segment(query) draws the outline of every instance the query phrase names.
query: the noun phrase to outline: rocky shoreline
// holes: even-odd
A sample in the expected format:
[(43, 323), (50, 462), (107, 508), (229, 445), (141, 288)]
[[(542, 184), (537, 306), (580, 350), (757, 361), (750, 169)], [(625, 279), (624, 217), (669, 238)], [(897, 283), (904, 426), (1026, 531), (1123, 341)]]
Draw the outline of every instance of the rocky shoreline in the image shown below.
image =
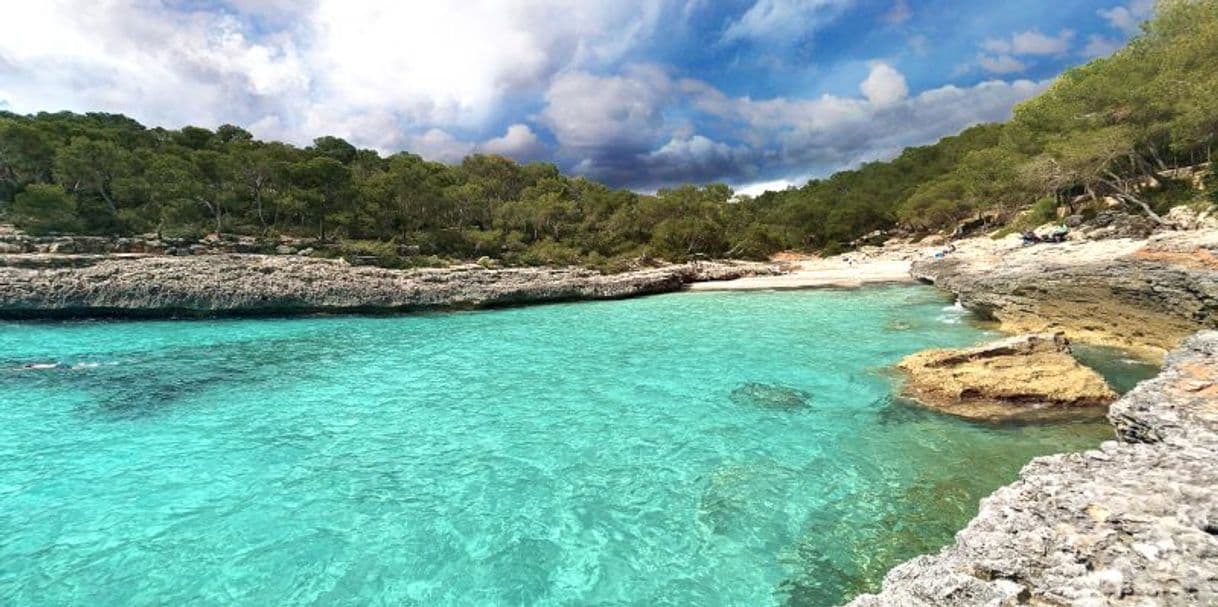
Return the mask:
[(957, 295), (961, 304), (981, 317), (997, 321), (1009, 333), (1064, 332), (1073, 341), (1131, 349), (1157, 359), (1200, 328), (1218, 328), (1218, 230), (1161, 233), (1147, 240), (1117, 240), (972, 250), (962, 245), (960, 253), (918, 260), (911, 265), (914, 276)]
[(1218, 604), (1218, 331), (1201, 330), (1218, 326), (1218, 232), (1204, 230), (1156, 234), (1147, 240), (1111, 240), (1022, 247), (979, 241), (962, 244), (957, 252), (924, 258), (911, 265), (914, 276), (955, 294), (962, 305), (1010, 332), (1062, 331), (1072, 339), (1133, 349), (1149, 356), (1165, 358), (1162, 372), (1112, 404), (1107, 414), (1117, 437), (1093, 451), (1039, 458), (1026, 465), (1017, 481), (983, 499), (979, 513), (939, 554), (919, 557), (889, 571), (880, 594), (857, 597), (848, 607), (1197, 606)]
[(1195, 606), (1218, 604), (1218, 331), (1204, 331), (1193, 336), (1168, 356), (1162, 373), (1113, 404), (1108, 415), (1116, 430), (1117, 440), (1104, 443), (1099, 450), (1039, 458), (1027, 465), (1016, 482), (983, 499), (978, 516), (938, 555), (919, 557), (891, 570), (880, 593), (856, 598), (849, 607), (1080, 606)]
[(490, 269), (474, 264), (446, 268), (399, 270), (350, 265), (343, 261), (294, 256), (246, 254), (220, 254), (185, 256), (143, 255), (22, 255), (0, 256), (0, 318), (115, 317), (131, 318), (299, 314), (341, 312), (385, 313), (443, 309), (465, 309), (580, 300), (614, 299), (678, 291), (690, 282), (727, 279), (779, 272), (777, 266), (744, 262), (700, 262), (608, 275), (582, 268), (528, 268)]

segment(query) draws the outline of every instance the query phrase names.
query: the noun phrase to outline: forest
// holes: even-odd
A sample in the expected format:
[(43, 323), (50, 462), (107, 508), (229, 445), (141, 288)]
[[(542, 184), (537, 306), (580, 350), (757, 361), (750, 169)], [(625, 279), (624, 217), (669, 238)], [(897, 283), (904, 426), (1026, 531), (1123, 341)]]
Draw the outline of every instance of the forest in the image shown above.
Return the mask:
[(338, 249), (391, 257), (403, 245), (430, 259), (494, 258), (516, 265), (575, 264), (612, 268), (633, 259), (762, 258), (782, 250), (833, 252), (849, 248), (868, 234), (898, 231), (916, 235), (951, 229), (964, 220), (985, 216), (993, 225), (1047, 220), (1060, 204), (1090, 205), (1107, 198), (1154, 218), (1181, 197), (1140, 192), (1139, 184), (1172, 168), (1212, 163), (1218, 115), (1218, 0), (1167, 0), (1141, 34), (1116, 54), (1067, 71), (1043, 94), (1018, 106), (1008, 123), (978, 125), (932, 145), (910, 148), (891, 161), (874, 162), (787, 190), (750, 197), (736, 196), (726, 184), (687, 185), (644, 195), (565, 175), (551, 163), (520, 164), (499, 156), (471, 155), (458, 165), (437, 164), (407, 152), (384, 156), (335, 137), (320, 137), (307, 147), (260, 141), (241, 127), (150, 129), (125, 116), (102, 113), (0, 114), (0, 218), (29, 232), (116, 235), (154, 233), (168, 237), (196, 237), (212, 232), (270, 237), (285, 235), (315, 238)]

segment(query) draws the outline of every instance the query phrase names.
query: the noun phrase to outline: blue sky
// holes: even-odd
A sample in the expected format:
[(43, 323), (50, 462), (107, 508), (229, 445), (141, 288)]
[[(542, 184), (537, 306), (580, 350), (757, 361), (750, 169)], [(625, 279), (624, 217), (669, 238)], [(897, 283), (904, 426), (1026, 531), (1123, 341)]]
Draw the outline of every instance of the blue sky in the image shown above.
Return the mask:
[(261, 138), (304, 143), (327, 133), (388, 153), (405, 149), (447, 163), (476, 152), (554, 162), (570, 172), (645, 191), (682, 182), (722, 181), (749, 192), (796, 183), (869, 160), (891, 157), (905, 146), (928, 143), (975, 123), (1005, 119), (1014, 105), (1040, 91), (1059, 72), (1120, 47), (1151, 12), (1153, 0), (1023, 0), (1011, 2), (928, 0), (468, 0), (457, 3), (386, 0), (110, 0), (106, 2), (0, 0), (11, 27), (0, 41), (0, 108), (24, 113), (59, 110), (120, 112), (158, 126), (239, 124)]

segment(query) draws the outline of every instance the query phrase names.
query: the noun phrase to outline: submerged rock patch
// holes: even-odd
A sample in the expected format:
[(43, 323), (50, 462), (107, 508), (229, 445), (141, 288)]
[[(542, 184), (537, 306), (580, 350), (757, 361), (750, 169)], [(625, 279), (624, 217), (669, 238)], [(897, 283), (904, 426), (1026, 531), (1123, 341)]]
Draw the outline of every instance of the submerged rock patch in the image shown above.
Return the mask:
[(776, 410), (792, 411), (807, 408), (810, 404), (812, 395), (805, 391), (783, 385), (750, 382), (737, 387), (730, 395), (732, 402), (744, 406), (750, 406)]

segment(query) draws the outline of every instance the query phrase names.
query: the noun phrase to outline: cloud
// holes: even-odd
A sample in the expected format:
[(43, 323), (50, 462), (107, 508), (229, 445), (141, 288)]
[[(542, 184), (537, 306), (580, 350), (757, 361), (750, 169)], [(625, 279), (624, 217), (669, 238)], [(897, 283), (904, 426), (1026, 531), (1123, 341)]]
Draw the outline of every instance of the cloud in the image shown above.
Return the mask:
[(569, 150), (584, 151), (607, 147), (641, 150), (647, 147), (664, 124), (663, 110), (671, 82), (664, 70), (651, 65), (635, 65), (614, 76), (600, 76), (581, 71), (564, 73), (555, 78), (545, 93), (546, 106), (540, 119), (554, 134), (560, 145)]
[(988, 39), (982, 43), (983, 50), (999, 55), (1063, 55), (1069, 51), (1075, 32), (1066, 28), (1056, 36), (1048, 36), (1035, 29), (1014, 34), (1008, 39)]
[(1142, 22), (1153, 16), (1155, 0), (1130, 0), (1127, 4), (1097, 11), (1100, 16), (1108, 22), (1110, 26), (1130, 35), (1136, 34), (1139, 30)]
[(1020, 61), (1009, 55), (1000, 55), (996, 56), (982, 55), (979, 59), (979, 65), (985, 70), (992, 73), (1003, 74), (1019, 73), (1027, 70), (1027, 65)]
[(536, 134), (527, 124), (511, 124), (503, 136), (487, 140), (478, 146), (478, 151), (492, 154), (496, 154), (510, 157), (520, 161), (534, 160), (543, 157), (547, 150)]
[[(506, 99), (536, 91), (563, 69), (608, 66), (649, 38), (675, 1), (591, 0), (572, 5), (556, 0), (539, 0), (523, 3), (475, 0), (460, 5), (369, 0), (353, 4), (337, 0), (229, 0), (222, 5), (121, 0), (94, 4), (55, 0), (6, 6), (6, 18), (23, 25), (0, 37), (0, 89), (19, 112), (55, 109), (119, 111), (153, 124), (180, 126), (189, 123), (213, 126), (226, 122), (259, 126), (267, 130), (254, 133), (304, 143), (325, 132), (349, 137), (359, 144), (379, 147), (409, 140), (410, 133), (436, 126), (477, 132), (494, 127)], [(390, 119), (362, 120), (369, 113), (388, 113)]]
[(843, 8), (851, 4), (853, 0), (757, 0), (755, 4), (738, 19), (729, 24), (722, 38), (724, 42), (759, 41), (770, 43), (778, 42), (789, 43), (808, 36), (812, 32), (835, 18)]
[(872, 104), (879, 106), (887, 106), (902, 100), (908, 96), (908, 87), (905, 77), (898, 71), (885, 63), (876, 63), (872, 68), (868, 77), (860, 86), (860, 90)]
[[(101, 3), (47, 0), (8, 5), (5, 16), (19, 24), (0, 38), (0, 99), (14, 111), (70, 110), (124, 112), (147, 124), (164, 126), (240, 124), (259, 137), (304, 144), (328, 133), (385, 152), (409, 150), (436, 161), (455, 162), (473, 152), (501, 154), (524, 160), (542, 159), (613, 184), (646, 188), (686, 181), (749, 183), (825, 172), (898, 152), (905, 145), (929, 142), (977, 121), (1000, 119), (1038, 86), (1020, 80), (912, 93), (904, 75), (890, 63), (874, 63), (854, 96), (772, 94), (761, 99), (725, 91), (706, 80), (683, 77), (680, 65), (651, 65), (652, 52), (680, 32), (685, 21), (717, 24), (698, 41), (715, 53), (747, 54), (751, 42), (766, 42), (766, 54), (805, 53), (807, 37), (838, 17), (857, 0), (756, 0), (724, 23), (721, 5), (705, 0), (586, 0), (582, 2), (474, 0), (460, 5), (369, 0), (353, 4), (335, 0), (224, 0), (218, 3), (117, 0)], [(1057, 37), (1008, 37), (1006, 53), (987, 53), (996, 74), (1023, 71), (1018, 52), (1047, 52)], [(892, 22), (908, 19), (906, 2), (884, 0)], [(929, 41), (915, 36), (908, 41), (915, 53)]]
[[(549, 97), (551, 105), (542, 112), (576, 173), (645, 190), (684, 182), (727, 181), (731, 183), (756, 183), (792, 175), (823, 174), (869, 160), (893, 156), (906, 146), (929, 143), (976, 123), (1005, 120), (1015, 104), (1041, 91), (1048, 83), (987, 81), (972, 87), (941, 87), (910, 96), (904, 77), (889, 65), (877, 62), (859, 88), (864, 96), (756, 99), (729, 95), (709, 83), (694, 79), (675, 79), (653, 66), (635, 66), (626, 71), (629, 76), (596, 76), (584, 73), (566, 75)], [(704, 129), (712, 129), (722, 136), (713, 136)]]
[(406, 139), (406, 149), (430, 160), (452, 164), (460, 162), (463, 158), (475, 151), (475, 144), (457, 139), (451, 134), (439, 128), (432, 128), (420, 134), (411, 136)]

